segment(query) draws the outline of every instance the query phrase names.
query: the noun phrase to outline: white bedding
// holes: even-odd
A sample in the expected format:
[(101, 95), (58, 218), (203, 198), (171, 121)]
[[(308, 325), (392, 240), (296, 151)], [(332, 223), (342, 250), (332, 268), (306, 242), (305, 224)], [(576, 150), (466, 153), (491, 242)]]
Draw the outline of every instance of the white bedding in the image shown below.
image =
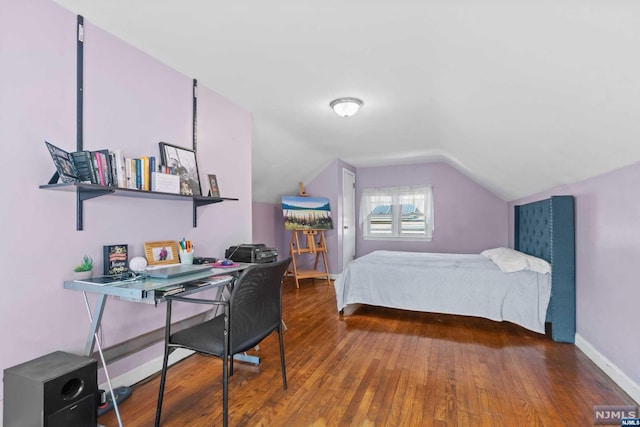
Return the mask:
[(338, 310), (344, 309), (347, 305), (357, 303), (426, 312), (475, 316), (498, 321), (509, 321), (539, 333), (543, 333), (547, 308), (551, 293), (551, 282), (550, 275), (527, 270), (507, 273), (501, 271), (493, 261), (479, 254), (452, 254), (376, 251), (351, 262), (334, 282)]

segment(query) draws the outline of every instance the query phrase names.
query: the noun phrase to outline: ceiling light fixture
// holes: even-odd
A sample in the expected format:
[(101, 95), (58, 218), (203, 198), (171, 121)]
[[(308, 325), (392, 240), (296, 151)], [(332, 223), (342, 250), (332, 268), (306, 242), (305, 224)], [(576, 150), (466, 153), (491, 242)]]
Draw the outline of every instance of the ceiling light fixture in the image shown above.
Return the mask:
[(330, 104), (330, 106), (339, 116), (347, 118), (355, 114), (363, 104), (362, 100), (356, 98), (348, 97), (346, 98), (341, 98), (333, 100)]

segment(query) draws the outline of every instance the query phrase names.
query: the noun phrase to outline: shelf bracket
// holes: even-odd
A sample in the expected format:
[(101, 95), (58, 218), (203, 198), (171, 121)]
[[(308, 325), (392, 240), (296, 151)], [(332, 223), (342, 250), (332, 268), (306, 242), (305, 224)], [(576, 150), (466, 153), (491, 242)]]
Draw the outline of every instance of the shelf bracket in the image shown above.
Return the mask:
[(197, 200), (193, 200), (193, 228), (197, 228), (197, 207), (199, 206)]
[(90, 199), (114, 193), (114, 190), (105, 189), (95, 190), (88, 191), (81, 188), (76, 188), (76, 218), (77, 216), (76, 229), (78, 231), (83, 231), (83, 202)]
[[(221, 198), (212, 198), (206, 197), (208, 198), (194, 198), (193, 203), (193, 227), (196, 228), (197, 226), (197, 208), (203, 206), (221, 202), (224, 200)], [(229, 200), (238, 200), (236, 199), (226, 199)]]
[(113, 194), (116, 190), (106, 189), (92, 190), (88, 191), (78, 187), (78, 191), (80, 195), (80, 200), (82, 201), (92, 199), (98, 197), (105, 196), (103, 195)]

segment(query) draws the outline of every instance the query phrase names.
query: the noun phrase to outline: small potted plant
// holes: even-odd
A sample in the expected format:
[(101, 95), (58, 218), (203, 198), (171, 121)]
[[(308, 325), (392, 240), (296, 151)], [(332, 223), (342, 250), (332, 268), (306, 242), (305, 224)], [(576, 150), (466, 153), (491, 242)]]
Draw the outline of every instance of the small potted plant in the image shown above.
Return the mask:
[(76, 280), (81, 279), (86, 279), (92, 277), (93, 270), (93, 260), (89, 255), (84, 255), (81, 264), (77, 265), (74, 269), (74, 276)]

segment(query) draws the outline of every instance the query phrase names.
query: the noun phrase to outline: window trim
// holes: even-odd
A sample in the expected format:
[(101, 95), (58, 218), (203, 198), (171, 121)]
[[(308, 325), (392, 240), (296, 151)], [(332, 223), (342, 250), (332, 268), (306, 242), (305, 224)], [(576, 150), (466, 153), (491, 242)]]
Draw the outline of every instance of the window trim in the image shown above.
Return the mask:
[[(434, 207), (432, 185), (418, 185), (416, 186), (390, 187), (378, 188), (366, 188), (362, 189), (360, 200), (359, 225), (362, 232), (362, 236), (364, 240), (410, 241), (424, 241), (428, 242), (432, 241), (434, 226)], [(399, 209), (392, 209), (391, 220), (392, 234), (387, 235), (375, 234), (370, 233), (370, 224), (371, 205), (370, 198), (374, 196), (391, 197), (391, 206), (401, 206), (398, 199), (403, 196), (420, 193), (424, 194), (425, 204), (424, 210), (425, 220), (425, 232), (423, 235), (407, 234), (403, 234), (401, 228), (401, 213)]]

